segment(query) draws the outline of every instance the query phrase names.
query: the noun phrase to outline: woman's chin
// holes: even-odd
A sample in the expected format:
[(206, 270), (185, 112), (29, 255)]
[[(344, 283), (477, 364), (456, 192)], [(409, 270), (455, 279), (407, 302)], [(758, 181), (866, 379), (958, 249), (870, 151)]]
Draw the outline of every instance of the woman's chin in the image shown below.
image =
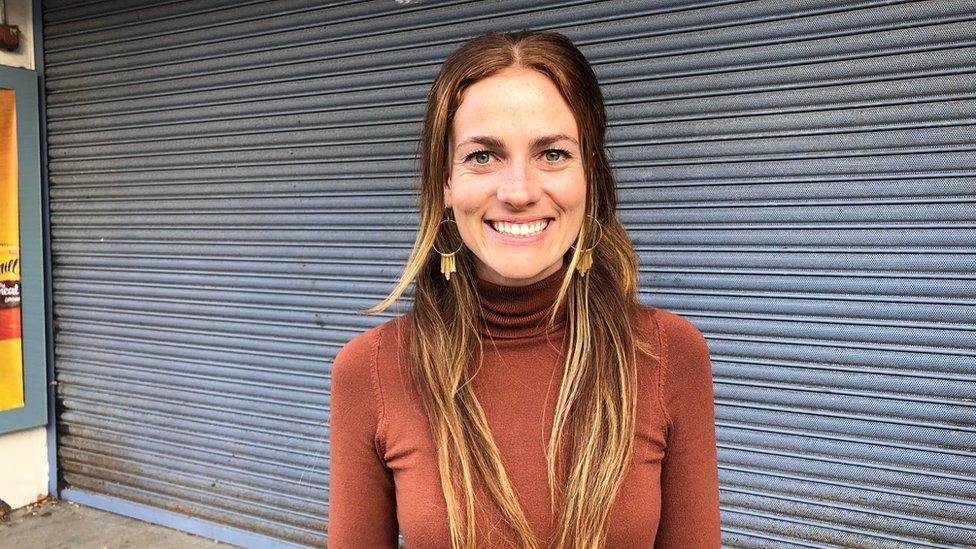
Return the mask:
[(487, 281), (502, 285), (511, 286), (524, 286), (538, 281), (548, 276), (558, 270), (558, 263), (553, 265), (528, 265), (524, 264), (488, 265), (482, 265), (479, 271), (479, 276)]

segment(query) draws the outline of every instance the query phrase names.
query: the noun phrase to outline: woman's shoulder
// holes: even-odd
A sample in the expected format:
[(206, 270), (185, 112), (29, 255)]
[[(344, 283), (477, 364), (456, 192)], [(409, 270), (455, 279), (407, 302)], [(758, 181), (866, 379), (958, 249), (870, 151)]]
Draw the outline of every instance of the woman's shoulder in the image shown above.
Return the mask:
[(362, 365), (375, 364), (382, 355), (383, 348), (391, 345), (399, 345), (399, 342), (405, 341), (404, 337), (408, 326), (409, 313), (390, 319), (355, 336), (342, 347), (336, 356), (333, 365), (333, 371), (337, 368), (355, 368), (357, 364)]
[(667, 355), (685, 354), (689, 351), (700, 351), (707, 348), (704, 337), (699, 328), (688, 319), (674, 312), (644, 304), (638, 304), (637, 318), (639, 329), (645, 341), (659, 347), (659, 351)]
[(664, 405), (666, 410), (674, 406), (673, 400), (711, 387), (711, 360), (707, 343), (700, 329), (685, 317), (670, 311), (641, 304), (639, 308), (639, 316), (654, 333), (651, 345), (656, 348), (661, 368), (657, 371), (664, 390)]

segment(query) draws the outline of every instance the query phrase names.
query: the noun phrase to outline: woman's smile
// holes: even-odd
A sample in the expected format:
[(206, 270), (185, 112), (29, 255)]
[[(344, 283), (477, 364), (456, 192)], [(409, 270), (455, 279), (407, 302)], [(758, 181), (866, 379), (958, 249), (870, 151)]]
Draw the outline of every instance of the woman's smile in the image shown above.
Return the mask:
[(538, 243), (548, 236), (548, 228), (554, 223), (553, 219), (549, 217), (523, 222), (500, 220), (489, 220), (485, 222), (488, 231), (493, 237), (506, 244), (523, 245)]

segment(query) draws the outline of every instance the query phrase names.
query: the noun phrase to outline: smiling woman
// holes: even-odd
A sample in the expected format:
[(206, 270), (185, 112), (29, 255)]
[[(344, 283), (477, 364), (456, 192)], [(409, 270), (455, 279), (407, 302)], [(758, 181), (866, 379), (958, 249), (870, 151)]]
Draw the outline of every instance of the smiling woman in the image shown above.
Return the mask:
[(605, 109), (596, 76), (584, 56), (566, 37), (553, 33), (486, 34), (462, 45), (444, 63), (431, 88), (422, 134), (420, 224), (412, 254), (395, 289), (369, 313), (385, 310), (415, 283), (413, 310), (351, 340), (336, 357), (332, 371), (329, 547), (395, 547), (401, 530), (408, 547), (441, 548), (510, 547), (535, 548), (718, 547), (720, 542), (714, 414), (709, 353), (702, 334), (683, 317), (637, 303), (637, 257), (616, 211), (616, 184), (604, 151)]

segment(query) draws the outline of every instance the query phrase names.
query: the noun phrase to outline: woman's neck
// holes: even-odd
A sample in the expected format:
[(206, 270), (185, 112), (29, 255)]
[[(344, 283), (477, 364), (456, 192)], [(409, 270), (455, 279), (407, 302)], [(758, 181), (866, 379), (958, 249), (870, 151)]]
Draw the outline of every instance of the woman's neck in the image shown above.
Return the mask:
[[(547, 324), (561, 284), (566, 272), (566, 265), (561, 265), (557, 270), (540, 280), (524, 286), (510, 286), (502, 285), (480, 278), (476, 280), (476, 288), (481, 309), (481, 333), (494, 338), (507, 339), (528, 337), (547, 332)], [(557, 329), (565, 323), (565, 301), (561, 306), (553, 329)]]

